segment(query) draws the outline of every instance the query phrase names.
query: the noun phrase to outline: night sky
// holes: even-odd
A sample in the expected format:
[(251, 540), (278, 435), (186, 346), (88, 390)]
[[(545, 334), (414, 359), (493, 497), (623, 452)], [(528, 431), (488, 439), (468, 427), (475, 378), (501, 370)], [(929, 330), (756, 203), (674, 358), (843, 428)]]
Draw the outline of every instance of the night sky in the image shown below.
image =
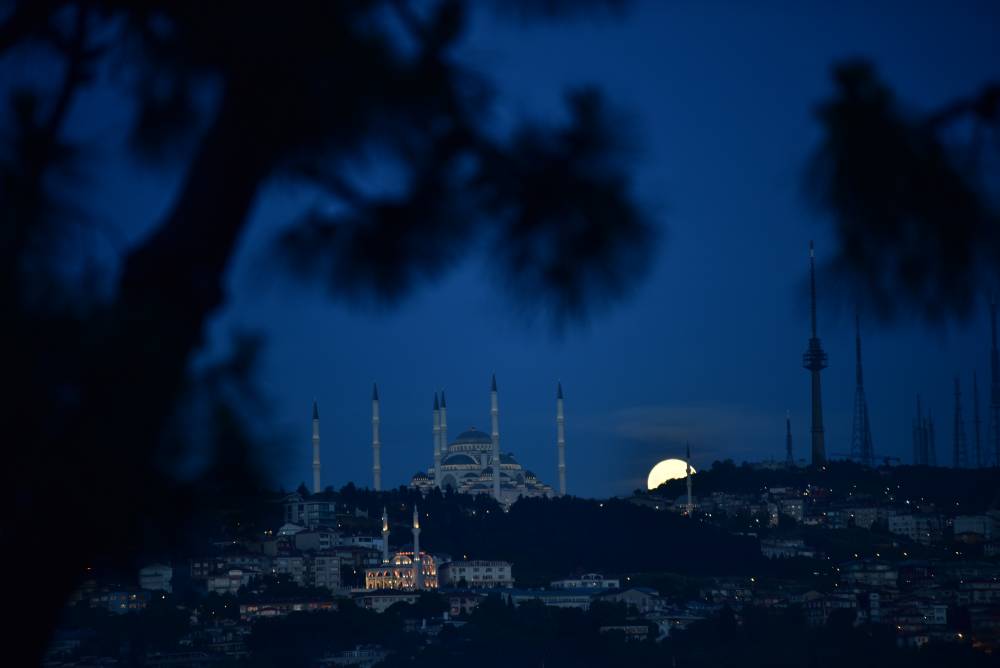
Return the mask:
[[(257, 381), (273, 406), (266, 434), (278, 445), (269, 452), (268, 465), (286, 489), (310, 478), (310, 402), (320, 401), (325, 484), (370, 483), (370, 391), (377, 380), (382, 398), (383, 482), (396, 486), (432, 463), (431, 408), (435, 389), (447, 389), (450, 436), (471, 425), (488, 429), (490, 372), (496, 371), (500, 392), (501, 446), (550, 484), (555, 482), (555, 385), (561, 379), (566, 394), (568, 491), (587, 496), (624, 494), (641, 485), (656, 460), (681, 454), (688, 439), (699, 468), (721, 458), (754, 459), (783, 457), (785, 409), (790, 409), (797, 456), (808, 455), (809, 374), (800, 366), (808, 335), (806, 292), (808, 240), (815, 238), (819, 263), (830, 251), (829, 226), (804, 198), (803, 169), (820, 136), (811, 110), (831, 93), (830, 64), (856, 55), (870, 58), (901, 98), (919, 110), (932, 108), (1000, 76), (997, 4), (917, 3), (765, 3), (761, 6), (649, 1), (618, 18), (589, 17), (556, 24), (524, 25), (483, 13), (469, 33), (462, 57), (494, 78), (499, 90), (498, 123), (526, 116), (559, 121), (566, 87), (597, 83), (626, 113), (638, 147), (634, 190), (664, 232), (654, 267), (634, 295), (585, 322), (556, 333), (543, 317), (530, 319), (494, 285), (476, 250), (457, 263), (442, 283), (419, 286), (399, 308), (350, 307), (281, 276), (267, 252), (267, 244), (313, 197), (277, 183), (261, 200), (230, 276), (231, 303), (211, 327), (210, 356), (224, 350), (235, 329), (260, 331), (268, 342)], [(973, 369), (979, 371), (981, 396), (988, 394), (988, 322), (984, 303), (980, 319), (957, 326), (863, 323), (867, 388), (876, 453), (910, 458), (910, 424), (916, 392), (923, 394), (937, 421), (939, 459), (948, 461), (953, 375), (959, 371), (968, 396)], [(112, 96), (95, 94), (76, 110), (78, 133), (99, 148), (102, 168), (93, 172), (93, 208), (115, 224), (125, 248), (155, 224), (178, 184), (174, 175), (135, 166), (115, 150), (128, 118)], [(853, 313), (820, 274), (820, 334), (831, 361), (823, 375), (828, 453), (848, 452), (854, 391)]]

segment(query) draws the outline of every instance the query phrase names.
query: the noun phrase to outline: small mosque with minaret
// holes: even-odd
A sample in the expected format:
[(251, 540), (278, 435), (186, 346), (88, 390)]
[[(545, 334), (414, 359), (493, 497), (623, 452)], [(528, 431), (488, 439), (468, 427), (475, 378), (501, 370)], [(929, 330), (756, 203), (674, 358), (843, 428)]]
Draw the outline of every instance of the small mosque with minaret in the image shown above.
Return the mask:
[[(470, 494), (489, 494), (507, 506), (519, 498), (553, 496), (555, 490), (518, 462), (512, 453), (500, 451), (499, 400), (495, 374), (492, 378), (490, 396), (491, 434), (471, 426), (449, 442), (447, 434), (447, 405), (444, 391), (434, 396), (432, 423), (433, 449), (433, 465), (425, 472), (418, 472), (411, 478), (410, 487), (424, 492), (436, 488)], [(565, 436), (562, 387), (558, 383), (556, 397), (556, 431), (558, 470), (561, 494), (565, 494)]]

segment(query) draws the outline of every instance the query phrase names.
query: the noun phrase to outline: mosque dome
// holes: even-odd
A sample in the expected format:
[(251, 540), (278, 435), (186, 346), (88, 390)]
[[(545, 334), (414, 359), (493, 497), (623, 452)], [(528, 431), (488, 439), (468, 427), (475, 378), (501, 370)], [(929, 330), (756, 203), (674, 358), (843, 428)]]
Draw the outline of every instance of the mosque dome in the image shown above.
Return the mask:
[(481, 445), (484, 444), (492, 444), (492, 439), (489, 435), (473, 427), (468, 430), (463, 432), (453, 441), (452, 445), (469, 444)]
[(477, 466), (478, 462), (470, 455), (458, 452), (458, 453), (449, 454), (442, 462), (442, 465), (447, 466)]

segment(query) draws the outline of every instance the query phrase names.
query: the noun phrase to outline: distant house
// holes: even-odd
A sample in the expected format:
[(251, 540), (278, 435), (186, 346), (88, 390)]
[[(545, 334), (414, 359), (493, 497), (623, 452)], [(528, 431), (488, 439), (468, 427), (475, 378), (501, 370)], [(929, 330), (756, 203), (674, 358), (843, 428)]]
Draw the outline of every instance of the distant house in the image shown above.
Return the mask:
[(929, 544), (940, 539), (942, 531), (943, 522), (941, 516), (933, 513), (929, 514), (898, 514), (888, 517), (888, 528), (891, 533), (904, 536), (915, 542), (923, 544)]
[(888, 562), (870, 559), (862, 559), (846, 562), (840, 565), (840, 579), (845, 584), (859, 587), (874, 588), (886, 588), (893, 589), (897, 587), (899, 576), (898, 569), (892, 564)]
[(589, 609), (596, 592), (592, 587), (587, 589), (522, 590), (514, 589), (500, 591), (500, 596), (505, 602), (517, 605), (530, 601), (538, 601), (547, 606), (566, 608), (573, 608), (585, 610)]
[(478, 606), (487, 597), (487, 593), (468, 591), (451, 591), (444, 594), (449, 602), (449, 614), (452, 616), (458, 616), (462, 614), (468, 614)]
[(616, 589), (620, 588), (620, 579), (605, 578), (603, 575), (595, 573), (588, 573), (575, 578), (570, 578), (553, 581), (549, 585), (554, 589)]
[(330, 599), (297, 598), (291, 599), (256, 601), (240, 605), (239, 609), (241, 620), (247, 621), (259, 618), (278, 617), (285, 616), (294, 612), (305, 612), (328, 611), (336, 610), (338, 606), (336, 602)]
[(241, 587), (248, 585), (252, 579), (261, 574), (259, 572), (239, 569), (231, 569), (227, 572), (209, 576), (206, 580), (206, 589), (208, 593), (216, 593), (222, 595), (230, 594), (234, 595), (238, 593)]
[(649, 634), (649, 625), (610, 625), (608, 626), (601, 626), (598, 630), (600, 634), (613, 633), (622, 633), (627, 641), (641, 641), (646, 640)]
[(296, 493), (288, 496), (284, 502), (284, 514), (285, 522), (303, 526), (309, 528), (323, 526), (337, 528), (336, 505), (331, 496), (326, 493), (321, 493), (304, 496)]
[(295, 549), (306, 552), (310, 551), (327, 550), (332, 548), (340, 544), (340, 537), (337, 531), (328, 527), (318, 527), (316, 528), (303, 530), (294, 534), (293, 538)]
[(172, 591), (171, 583), (173, 574), (173, 570), (171, 566), (163, 564), (155, 563), (146, 566), (140, 569), (138, 575), (140, 588), (145, 590), (154, 591), (161, 591), (169, 593)]
[(816, 557), (816, 551), (807, 547), (802, 539), (787, 539), (773, 538), (773, 539), (760, 539), (760, 547), (762, 555), (770, 559), (781, 559), (797, 557)]
[(104, 608), (113, 613), (121, 614), (143, 610), (147, 605), (151, 597), (150, 591), (123, 587), (121, 588), (112, 588), (104, 590), (91, 597), (90, 602), (91, 606)]
[(411, 604), (416, 603), (419, 593), (399, 591), (371, 591), (359, 594), (354, 597), (354, 601), (359, 607), (371, 610), (379, 613), (383, 612), (396, 603), (403, 602)]
[(438, 572), (441, 586), (453, 587), (480, 588), (510, 588), (514, 586), (514, 580), (512, 574), (512, 566), (510, 562), (492, 560), (471, 560), (467, 561), (454, 561), (442, 564)]
[(597, 594), (595, 600), (617, 603), (624, 603), (630, 608), (634, 608), (641, 613), (646, 613), (661, 608), (661, 601), (658, 592), (654, 589), (643, 587), (631, 587), (625, 589), (608, 591)]
[(993, 517), (986, 515), (959, 515), (953, 519), (953, 531), (956, 537), (965, 534), (972, 534), (978, 536), (983, 540), (988, 541), (992, 539), (996, 532), (996, 522)]
[(803, 595), (803, 605), (807, 622), (810, 626), (819, 627), (824, 626), (833, 612), (840, 610), (856, 611), (858, 606), (857, 596), (846, 593), (831, 593), (827, 594), (811, 591)]

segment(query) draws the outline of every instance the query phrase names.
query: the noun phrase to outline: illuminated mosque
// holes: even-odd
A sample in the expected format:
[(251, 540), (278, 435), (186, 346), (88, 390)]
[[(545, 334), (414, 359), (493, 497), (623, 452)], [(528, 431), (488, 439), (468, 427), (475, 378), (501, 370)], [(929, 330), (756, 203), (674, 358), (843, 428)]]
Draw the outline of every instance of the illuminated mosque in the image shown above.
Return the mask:
[[(490, 401), (491, 434), (487, 434), (473, 427), (459, 434), (455, 440), (448, 442), (447, 407), (444, 392), (434, 395), (433, 416), (433, 465), (425, 472), (421, 471), (411, 477), (410, 487), (425, 493), (434, 488), (470, 494), (489, 494), (507, 507), (521, 497), (546, 497), (566, 494), (565, 427), (564, 404), (561, 382), (557, 384), (555, 414), (558, 486), (555, 490), (518, 462), (512, 453), (500, 451), (499, 401), (495, 374), (491, 380)], [(381, 443), (380, 434), (380, 403), (377, 385), (372, 392), (372, 478), (374, 491), (382, 491)], [(312, 453), (313, 493), (321, 493), (320, 424), (318, 408), (314, 401), (312, 427)]]
[(421, 590), (438, 588), (437, 563), (433, 556), (420, 550), (419, 534), (420, 530), (418, 509), (414, 506), (413, 517), (413, 549), (398, 552), (390, 557), (388, 545), (389, 528), (387, 511), (383, 510), (382, 523), (382, 565), (365, 569), (365, 590)]
[[(457, 438), (449, 443), (447, 437), (447, 407), (444, 393), (435, 394), (433, 410), (433, 464), (427, 472), (418, 472), (411, 478), (410, 487), (425, 492), (436, 487), (469, 494), (490, 494), (500, 502), (509, 505), (521, 497), (554, 496), (552, 487), (539, 480), (535, 474), (521, 465), (510, 452), (500, 452), (498, 393), (495, 375), (492, 379), (490, 395), (491, 435), (473, 427), (459, 434)], [(559, 495), (565, 494), (565, 438), (562, 388), (560, 383), (557, 387), (556, 407), (557, 445)]]

